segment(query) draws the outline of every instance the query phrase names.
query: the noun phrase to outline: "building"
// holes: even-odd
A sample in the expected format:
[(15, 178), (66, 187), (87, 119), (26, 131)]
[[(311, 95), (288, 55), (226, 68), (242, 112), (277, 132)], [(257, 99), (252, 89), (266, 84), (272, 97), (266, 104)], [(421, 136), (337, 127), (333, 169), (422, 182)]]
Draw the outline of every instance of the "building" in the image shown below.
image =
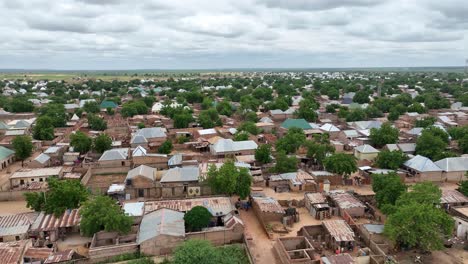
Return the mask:
[(419, 181), (443, 181), (442, 174), (442, 169), (433, 162), (428, 158), (420, 155), (417, 155), (404, 163), (404, 166), (408, 171), (409, 176), (414, 178), (414, 180)]
[(190, 211), (193, 207), (198, 206), (202, 206), (208, 209), (209, 212), (215, 217), (222, 217), (227, 215), (235, 210), (235, 209), (229, 197), (208, 197), (204, 198), (198, 198), (178, 200), (165, 200), (145, 201), (145, 213), (151, 212), (162, 208), (166, 208), (174, 210), (181, 212), (186, 212)]
[(51, 164), (51, 157), (46, 154), (42, 153), (39, 155), (31, 161), (28, 165), (28, 167), (33, 168), (42, 168), (49, 167)]
[(107, 109), (109, 108), (114, 109), (118, 107), (118, 106), (115, 102), (107, 100), (105, 100), (101, 102), (100, 107), (102, 109)]
[(270, 110), (270, 115), (274, 121), (279, 121), (284, 120), (288, 118), (292, 118), (296, 110), (293, 108), (288, 108), (288, 109), (284, 111), (280, 109), (278, 109)]
[[(152, 147), (160, 146), (167, 138), (167, 133), (166, 135), (167, 130), (165, 128), (157, 127), (152, 127), (150, 128), (143, 128), (138, 130), (132, 138), (131, 143), (132, 148), (134, 148), (142, 144), (144, 145), (147, 144), (147, 146)], [(142, 142), (142, 138), (146, 139), (146, 142)]]
[(321, 193), (305, 193), (304, 197), (305, 205), (309, 212), (314, 218), (322, 220), (322, 219), (331, 217), (330, 216), (330, 208), (326, 196)]
[(293, 264), (297, 263), (304, 264), (321, 264), (321, 261), (319, 260), (320, 256), (313, 246), (310, 240), (303, 236), (298, 236), (296, 237), (281, 237), (277, 238), (274, 247), (275, 252), (279, 259), (282, 264)]
[(125, 192), (129, 197), (130, 199), (138, 197), (156, 197), (157, 195), (155, 186), (156, 184), (156, 174), (157, 170), (154, 168), (145, 165), (141, 165), (129, 171), (128, 171), (127, 175), (125, 179)]
[(447, 208), (457, 206), (463, 206), (468, 205), (468, 197), (467, 197), (458, 191), (456, 190), (442, 190), (441, 203), (441, 204)]
[(239, 141), (234, 141), (231, 139), (220, 139), (215, 143), (210, 146), (210, 150), (212, 155), (216, 156), (237, 155), (253, 155), (258, 146), (253, 140)]
[(15, 151), (12, 150), (2, 146), (0, 146), (0, 165), (1, 169), (4, 169), (14, 162), (15, 158)]
[(19, 241), (0, 243), (0, 255), (1, 263), (4, 264), (20, 264), (24, 263), (23, 257), (26, 250), (32, 246), (31, 240), (19, 240)]
[(199, 184), (199, 180), (200, 172), (198, 166), (188, 166), (184, 167), (178, 167), (172, 168), (166, 171), (162, 176), (160, 183), (162, 187), (162, 197), (167, 198), (175, 197), (194, 196), (198, 196), (202, 194), (201, 186), (200, 188)]
[(253, 202), (252, 206), (256, 214), (258, 219), (262, 222), (264, 226), (271, 222), (278, 222), (282, 223), (283, 217), (285, 215), (285, 211), (282, 207), (278, 202), (278, 201), (273, 198), (269, 197), (252, 197)]
[(331, 191), (329, 194), (332, 200), (339, 209), (339, 213), (342, 217), (346, 212), (349, 216), (353, 217), (357, 217), (358, 218), (364, 216), (366, 207), (364, 204), (352, 195), (344, 191), (338, 190), (334, 191)]
[(183, 242), (185, 238), (185, 234), (184, 213), (170, 209), (162, 208), (144, 215), (140, 225), (137, 241), (140, 247), (140, 253), (147, 255), (164, 255), (171, 254), (175, 248)]
[(366, 144), (365, 144), (354, 148), (354, 156), (359, 160), (364, 160), (373, 161), (377, 156), (379, 152), (380, 151), (376, 149), (370, 145)]
[(339, 185), (343, 184), (343, 178), (342, 176), (331, 172), (325, 171), (311, 171), (311, 174), (315, 181), (315, 182), (321, 186), (328, 180), (331, 185)]
[(352, 251), (355, 245), (355, 235), (353, 231), (349, 225), (343, 220), (328, 220), (322, 222), (323, 227), (330, 236), (327, 243), (331, 249), (336, 250), (340, 250), (340, 252), (348, 251)]
[(448, 181), (454, 181), (459, 182), (465, 180), (465, 175), (468, 170), (468, 157), (449, 157), (451, 158), (446, 158), (435, 162), (435, 166), (436, 164), (442, 171), (442, 179), (444, 179)]
[(8, 215), (4, 216), (0, 216), (0, 242), (5, 242), (16, 241), (28, 238), (27, 234), (30, 227), (35, 220), (38, 216), (38, 213), (20, 213), (22, 214)]
[(81, 218), (79, 213), (79, 209), (68, 209), (59, 217), (57, 217), (53, 214), (46, 214), (42, 211), (32, 224), (29, 233), (29, 237), (38, 240), (48, 240), (54, 242), (61, 238), (63, 239), (67, 233), (79, 233), (79, 225)]
[(114, 149), (106, 150), (102, 155), (98, 161), (99, 165), (102, 167), (121, 167), (130, 166), (131, 161), (129, 159), (129, 149), (127, 148), (116, 148)]
[(270, 176), (269, 181), (269, 187), (279, 190), (280, 189), (288, 189), (291, 191), (316, 191), (316, 183), (313, 177), (308, 173), (302, 170), (298, 170), (297, 172), (286, 173), (275, 175)]
[(304, 119), (291, 119), (289, 118), (283, 122), (280, 127), (286, 130), (287, 130), (294, 127), (299, 128), (303, 130), (307, 130), (312, 129), (311, 125)]
[(27, 185), (31, 184), (35, 182), (45, 182), (47, 178), (55, 176), (58, 177), (62, 176), (63, 167), (58, 167), (43, 168), (31, 169), (26, 169), (24, 168), (17, 171), (10, 176), (10, 186), (15, 187)]

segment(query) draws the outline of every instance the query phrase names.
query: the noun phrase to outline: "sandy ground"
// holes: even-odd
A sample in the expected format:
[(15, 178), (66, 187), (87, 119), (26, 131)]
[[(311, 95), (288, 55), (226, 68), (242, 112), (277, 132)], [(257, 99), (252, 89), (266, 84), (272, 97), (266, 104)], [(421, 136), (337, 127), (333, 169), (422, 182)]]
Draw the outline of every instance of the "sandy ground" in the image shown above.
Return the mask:
[(93, 240), (89, 237), (83, 237), (78, 234), (71, 234), (73, 235), (68, 235), (64, 241), (60, 240), (57, 241), (57, 246), (59, 251), (61, 251), (69, 249), (73, 249), (81, 255), (86, 256), (88, 253), (88, 248), (85, 246)]
[(0, 202), (0, 216), (10, 215), (19, 213), (32, 212), (31, 210), (26, 207), (26, 201), (6, 201), (4, 202)]
[(282, 264), (277, 261), (275, 253), (273, 251), (273, 245), (274, 241), (270, 240), (264, 230), (257, 218), (252, 210), (247, 211), (241, 210), (240, 215), (241, 219), (244, 221), (246, 230), (245, 231), (247, 237), (252, 239), (251, 242), (252, 246), (250, 249), (252, 253), (254, 260), (255, 264)]
[(426, 255), (421, 255), (419, 252), (415, 251), (402, 252), (398, 253), (396, 257), (400, 264), (413, 264), (416, 256), (420, 256), (423, 263), (451, 264), (463, 264), (468, 263), (468, 252), (462, 249), (458, 248), (450, 248), (438, 251), (434, 251), (430, 254)]

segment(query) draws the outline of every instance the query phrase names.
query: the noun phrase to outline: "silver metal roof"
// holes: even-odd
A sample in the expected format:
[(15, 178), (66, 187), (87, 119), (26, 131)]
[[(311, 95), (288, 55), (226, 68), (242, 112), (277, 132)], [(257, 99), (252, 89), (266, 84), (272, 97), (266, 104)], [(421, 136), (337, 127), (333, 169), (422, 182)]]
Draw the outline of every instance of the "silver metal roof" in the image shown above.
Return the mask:
[(449, 157), (451, 158), (446, 158), (435, 162), (436, 165), (444, 171), (446, 172), (463, 171), (461, 172), (468, 171), (468, 157)]
[(100, 161), (105, 161), (120, 160), (124, 160), (128, 158), (128, 153), (129, 149), (127, 148), (115, 148), (117, 149), (106, 150), (99, 160)]
[(144, 215), (140, 225), (138, 237), (137, 242), (139, 244), (150, 239), (158, 237), (160, 235), (164, 235), (180, 237), (185, 237), (184, 213), (168, 209), (163, 208)]
[(154, 181), (156, 172), (157, 170), (154, 168), (145, 165), (141, 165), (127, 172), (126, 180), (128, 179), (132, 179), (138, 176), (141, 176), (151, 180), (152, 181)]
[(421, 172), (442, 171), (443, 170), (439, 167), (433, 162), (428, 158), (420, 155), (417, 155), (404, 163), (405, 166), (420, 172)]
[(146, 138), (146, 139), (155, 138), (165, 138), (166, 136), (166, 130), (165, 128), (157, 127), (153, 127), (151, 128), (143, 128), (137, 131), (135, 135), (140, 135)]
[(200, 173), (199, 171), (199, 167), (197, 166), (187, 166), (185, 167), (178, 167), (172, 168), (166, 171), (162, 177), (160, 181), (161, 183), (170, 182), (179, 182), (194, 181), (198, 181)]

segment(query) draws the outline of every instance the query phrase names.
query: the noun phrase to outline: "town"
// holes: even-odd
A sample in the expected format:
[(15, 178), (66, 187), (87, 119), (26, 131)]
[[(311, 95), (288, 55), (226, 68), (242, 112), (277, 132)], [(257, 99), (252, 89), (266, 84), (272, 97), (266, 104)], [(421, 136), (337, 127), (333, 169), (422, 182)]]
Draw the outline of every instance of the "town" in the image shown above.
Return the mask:
[(124, 78), (81, 74), (67, 78), (49, 78), (26, 74), (15, 78), (4, 75), (0, 81), (0, 258), (2, 263), (112, 263), (122, 261), (129, 263), (256, 263), (260, 264), (303, 263), (466, 263), (468, 246), (468, 76), (462, 72), (358, 71), (315, 72), (251, 72), (136, 74)]

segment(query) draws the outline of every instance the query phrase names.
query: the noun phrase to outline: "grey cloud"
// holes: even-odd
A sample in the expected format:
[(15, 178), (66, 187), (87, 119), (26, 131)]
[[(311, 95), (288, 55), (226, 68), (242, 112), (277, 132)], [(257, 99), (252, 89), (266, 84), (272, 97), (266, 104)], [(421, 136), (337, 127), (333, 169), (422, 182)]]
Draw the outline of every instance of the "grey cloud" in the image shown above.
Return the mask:
[(365, 7), (377, 5), (386, 1), (384, 0), (258, 0), (258, 2), (267, 6), (271, 8), (277, 8), (297, 10), (323, 10), (332, 9), (340, 7)]

